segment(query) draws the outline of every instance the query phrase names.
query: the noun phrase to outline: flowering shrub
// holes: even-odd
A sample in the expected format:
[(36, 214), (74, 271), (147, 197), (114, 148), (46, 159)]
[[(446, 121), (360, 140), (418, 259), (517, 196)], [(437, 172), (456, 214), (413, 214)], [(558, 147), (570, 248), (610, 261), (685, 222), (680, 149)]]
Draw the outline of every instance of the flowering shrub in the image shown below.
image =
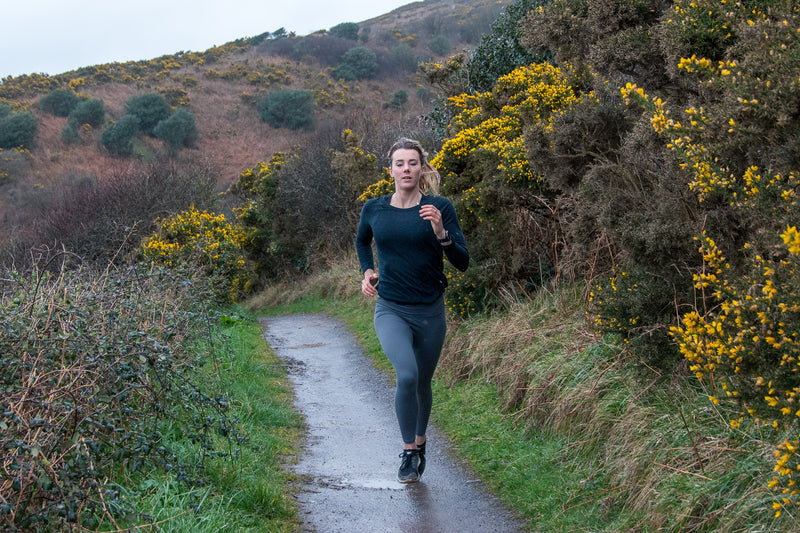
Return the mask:
[(160, 229), (154, 234), (143, 242), (139, 250), (144, 259), (161, 266), (176, 268), (197, 265), (205, 269), (207, 275), (222, 280), (216, 297), (224, 301), (236, 301), (241, 294), (246, 293), (253, 281), (252, 267), (247, 263), (243, 250), (247, 236), (243, 229), (228, 222), (222, 214), (216, 215), (205, 211), (201, 212), (193, 207), (190, 210), (168, 217), (160, 222)]
[(395, 189), (394, 183), (389, 173), (388, 169), (384, 168), (383, 171), (383, 178), (379, 181), (373, 184), (369, 185), (359, 197), (358, 200), (361, 202), (365, 202), (370, 199), (394, 193)]
[[(783, 494), (773, 505), (777, 514), (800, 503), (795, 486), (800, 468), (798, 429), (798, 342), (800, 338), (799, 262), (800, 240), (796, 225), (800, 212), (796, 197), (799, 178), (796, 143), (787, 140), (800, 133), (798, 121), (789, 119), (800, 94), (796, 78), (800, 63), (800, 20), (796, 8), (762, 10), (759, 6), (713, 2), (690, 3), (676, 3), (677, 19), (666, 24), (695, 34), (703, 45), (694, 48), (709, 55), (692, 54), (677, 61), (677, 68), (712, 96), (704, 105), (686, 105), (682, 113), (632, 83), (621, 90), (624, 98), (649, 108), (652, 128), (664, 137), (691, 177), (689, 186), (702, 205), (727, 205), (740, 227), (738, 239), (720, 244), (716, 236), (704, 231), (700, 239), (703, 264), (693, 277), (698, 302), (682, 314), (681, 323), (670, 330), (694, 373), (710, 390), (712, 403), (728, 399), (740, 405), (739, 416), (729, 422), (737, 429), (748, 421), (774, 428), (777, 436), (775, 474), (769, 485)], [(718, 47), (733, 42), (737, 44), (723, 55)]]
[[(577, 100), (576, 91), (568, 82), (568, 71), (543, 63), (519, 68), (500, 78), (491, 92), (456, 95), (448, 99), (452, 118), (448, 121), (451, 135), (431, 162), (439, 170), (443, 180), (442, 192), (454, 202), (474, 260), (475, 280), (477, 300), (464, 304), (463, 310), (479, 309), (487, 303), (484, 295), (503, 282), (520, 281), (524, 284), (538, 283), (552, 271), (553, 217), (546, 198), (551, 194), (540, 175), (532, 171), (523, 139), (523, 129), (534, 125), (549, 128), (553, 116)], [(505, 236), (498, 238), (498, 232)]]
[(737, 275), (712, 239), (704, 234), (700, 249), (705, 261), (705, 270), (695, 275), (695, 286), (702, 295), (707, 307), (695, 309), (684, 314), (680, 325), (672, 329), (682, 353), (690, 363), (690, 368), (711, 390), (710, 400), (716, 404), (721, 396), (736, 401), (742, 407), (738, 417), (730, 421), (732, 428), (738, 428), (750, 418), (758, 425), (767, 425), (775, 429), (780, 437), (775, 452), (775, 474), (769, 485), (781, 491), (782, 497), (774, 505), (778, 515), (784, 507), (796, 508), (800, 503), (796, 482), (800, 475), (800, 442), (797, 429), (800, 415), (800, 386), (798, 380), (800, 365), (800, 245), (800, 236), (795, 226), (789, 226), (780, 235), (782, 243), (773, 245), (771, 257), (765, 257), (753, 252), (751, 273)]

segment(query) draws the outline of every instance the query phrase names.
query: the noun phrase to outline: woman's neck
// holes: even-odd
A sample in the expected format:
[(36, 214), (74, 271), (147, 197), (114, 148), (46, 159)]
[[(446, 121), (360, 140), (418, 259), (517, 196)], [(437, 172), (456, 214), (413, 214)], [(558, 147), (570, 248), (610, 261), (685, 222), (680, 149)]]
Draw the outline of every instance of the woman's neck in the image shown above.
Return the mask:
[(416, 190), (411, 192), (397, 191), (391, 196), (391, 205), (400, 208), (409, 208), (420, 204), (422, 196), (422, 191)]

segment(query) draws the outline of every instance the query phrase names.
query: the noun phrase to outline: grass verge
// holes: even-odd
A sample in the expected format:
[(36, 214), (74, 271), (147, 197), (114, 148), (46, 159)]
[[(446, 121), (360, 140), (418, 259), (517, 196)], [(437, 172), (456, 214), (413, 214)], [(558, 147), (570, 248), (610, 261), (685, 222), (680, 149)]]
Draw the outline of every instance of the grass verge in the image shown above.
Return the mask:
[[(136, 502), (135, 511), (145, 516), (163, 532), (214, 533), (221, 531), (252, 532), (288, 532), (297, 530), (296, 507), (288, 489), (291, 485), (291, 474), (283, 467), (296, 453), (302, 430), (302, 417), (291, 407), (291, 390), (282, 367), (262, 336), (263, 330), (253, 316), (240, 310), (224, 317), (212, 340), (214, 357), (205, 366), (203, 379), (210, 389), (223, 391), (233, 413), (238, 418), (245, 441), (231, 455), (206, 458), (203, 483), (191, 486), (177, 482), (170, 473), (126, 476), (119, 484), (128, 487), (126, 494), (129, 500)], [(184, 458), (191, 459), (199, 451), (184, 434), (167, 432), (173, 446)], [(120, 523), (106, 530), (122, 528), (126, 524)]]

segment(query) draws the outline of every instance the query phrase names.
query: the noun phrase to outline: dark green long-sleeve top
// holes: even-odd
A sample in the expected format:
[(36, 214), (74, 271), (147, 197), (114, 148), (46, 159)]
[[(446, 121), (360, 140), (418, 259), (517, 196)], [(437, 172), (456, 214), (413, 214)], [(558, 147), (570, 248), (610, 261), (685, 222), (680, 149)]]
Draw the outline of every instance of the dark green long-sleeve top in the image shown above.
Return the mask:
[[(362, 209), (356, 239), (356, 247), (362, 273), (369, 269), (376, 270), (371, 245), (374, 238), (376, 244), (379, 277), (378, 294), (384, 299), (403, 304), (425, 304), (434, 302), (442, 295), (447, 285), (447, 280), (444, 271), (443, 252), (452, 265), (463, 272), (468, 268), (469, 255), (456, 212), (451, 202), (445, 197), (423, 195), (419, 206), (404, 209), (391, 206), (391, 194), (367, 201)], [(444, 227), (451, 237), (452, 244), (443, 247), (434, 233), (430, 222), (420, 217), (420, 206), (432, 203), (441, 213)]]

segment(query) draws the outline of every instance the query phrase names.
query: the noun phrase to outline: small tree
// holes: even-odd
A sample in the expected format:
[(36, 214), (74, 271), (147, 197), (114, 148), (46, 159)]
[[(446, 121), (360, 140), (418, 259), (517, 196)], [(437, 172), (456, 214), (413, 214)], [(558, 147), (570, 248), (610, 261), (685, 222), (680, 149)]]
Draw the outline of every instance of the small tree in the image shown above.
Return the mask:
[(67, 89), (56, 89), (42, 97), (39, 101), (39, 105), (42, 110), (53, 115), (64, 117), (68, 116), (72, 111), (80, 102), (80, 98), (73, 90)]
[(158, 123), (170, 116), (172, 109), (167, 101), (162, 95), (153, 93), (136, 96), (129, 99), (125, 105), (126, 114), (132, 115), (138, 118), (139, 122), (139, 129), (146, 134), (152, 136), (154, 135), (154, 130)]
[(437, 55), (443, 56), (449, 54), (451, 47), (450, 41), (445, 36), (439, 35), (434, 37), (429, 41), (428, 46), (429, 50)]
[(404, 90), (399, 90), (394, 93), (392, 101), (390, 105), (394, 108), (398, 109), (407, 103), (408, 99), (408, 93)]
[(101, 126), (105, 119), (105, 115), (104, 104), (102, 100), (94, 99), (89, 99), (81, 102), (75, 107), (69, 115), (69, 122), (77, 127), (87, 124), (93, 127)]
[(101, 139), (102, 144), (111, 152), (121, 155), (129, 155), (133, 150), (133, 139), (139, 131), (139, 118), (133, 115), (129, 114), (123, 116), (120, 120), (107, 127), (103, 132)]
[(174, 150), (179, 150), (185, 146), (189, 147), (193, 146), (198, 137), (198, 131), (195, 122), (195, 118), (193, 114), (180, 107), (176, 112), (166, 119), (162, 121), (155, 127), (154, 132), (155, 137), (164, 141)]
[(339, 37), (349, 39), (354, 41), (358, 40), (359, 26), (357, 23), (349, 22), (345, 22), (332, 27), (329, 31), (330, 34)]
[(261, 119), (276, 128), (284, 126), (294, 130), (310, 126), (313, 122), (314, 97), (312, 91), (280, 89), (269, 94), (257, 102), (257, 106)]
[(357, 80), (370, 78), (374, 77), (378, 69), (378, 64), (376, 55), (374, 51), (367, 47), (360, 46), (352, 48), (345, 53), (339, 65), (335, 70), (334, 75), (338, 78), (348, 80)]
[(543, 3), (541, 0), (516, 0), (493, 23), (491, 32), (483, 36), (481, 42), (471, 55), (467, 64), (469, 72), (470, 84), (470, 89), (477, 91), (490, 91), (497, 79), (520, 67), (545, 58), (534, 56), (520, 44), (522, 34), (519, 23), (530, 11)]
[(25, 112), (21, 113), (10, 113), (6, 114), (0, 118), (0, 148), (5, 149), (22, 147), (27, 148), (32, 146), (38, 127), (38, 120), (30, 113)]

